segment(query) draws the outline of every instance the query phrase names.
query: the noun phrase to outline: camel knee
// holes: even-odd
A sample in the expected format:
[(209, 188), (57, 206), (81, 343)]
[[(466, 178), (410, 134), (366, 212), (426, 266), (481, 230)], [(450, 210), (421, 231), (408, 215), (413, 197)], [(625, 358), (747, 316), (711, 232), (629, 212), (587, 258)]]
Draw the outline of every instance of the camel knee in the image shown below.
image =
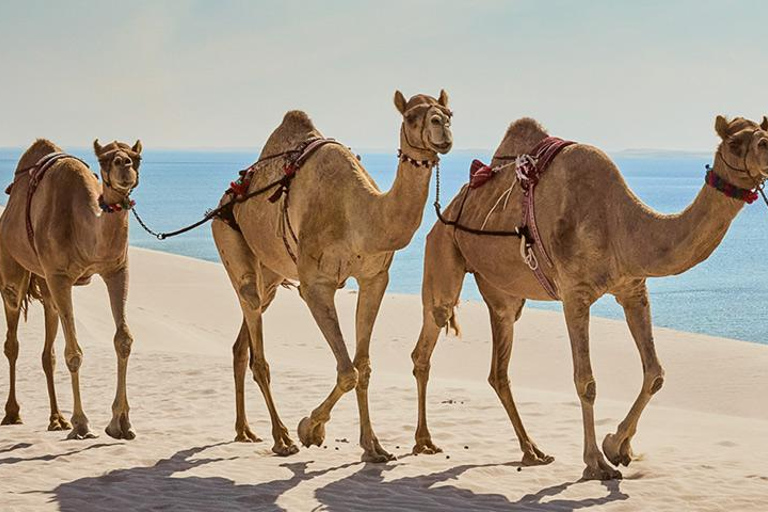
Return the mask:
[(19, 345), (17, 337), (14, 335), (9, 334), (6, 339), (4, 346), (4, 353), (10, 362), (14, 363), (17, 359), (19, 350)]
[(71, 351), (65, 351), (65, 358), (68, 369), (72, 373), (77, 373), (82, 363), (83, 356), (82, 352), (79, 347), (75, 350)]
[(493, 370), (489, 375), (488, 382), (493, 389), (497, 392), (501, 392), (503, 390), (508, 388), (510, 384), (509, 380), (508, 375), (504, 374), (499, 374)]
[(359, 379), (359, 373), (357, 369), (353, 367), (353, 368), (347, 371), (342, 371), (338, 372), (337, 379), (337, 385), (341, 391), (345, 393), (352, 390), (357, 386)]
[(358, 388), (367, 389), (369, 384), (370, 377), (372, 370), (371, 364), (369, 358), (359, 360), (355, 361), (354, 365), (358, 372), (358, 381), (357, 386)]
[(238, 289), (238, 294), (241, 301), (246, 305), (248, 309), (255, 310), (261, 310), (262, 303), (255, 276), (251, 275), (243, 278), (242, 283)]
[(587, 379), (577, 379), (576, 382), (577, 392), (581, 401), (593, 405), (595, 401), (596, 397), (596, 382), (591, 376)]
[(649, 394), (653, 395), (659, 391), (663, 387), (664, 381), (664, 370), (660, 367), (653, 371), (646, 372), (646, 375), (644, 379), (644, 387)]
[(119, 327), (114, 337), (114, 348), (119, 358), (127, 358), (130, 356), (133, 339), (131, 334), (127, 326), (125, 325)]
[(270, 370), (269, 364), (263, 359), (255, 359), (251, 364), (251, 370), (253, 373), (255, 379), (259, 382), (266, 385), (270, 383), (271, 379)]

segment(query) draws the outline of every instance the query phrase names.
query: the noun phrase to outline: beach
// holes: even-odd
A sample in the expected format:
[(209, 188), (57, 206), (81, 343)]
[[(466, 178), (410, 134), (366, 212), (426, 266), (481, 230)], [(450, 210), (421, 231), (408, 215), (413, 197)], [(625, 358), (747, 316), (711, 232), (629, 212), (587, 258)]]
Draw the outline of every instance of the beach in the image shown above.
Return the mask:
[[(637, 460), (623, 470), (624, 481), (581, 482), (582, 430), (579, 402), (573, 386), (570, 348), (561, 314), (527, 308), (517, 326), (510, 374), (513, 392), (527, 430), (542, 450), (556, 458), (552, 465), (520, 468), (521, 454), (508, 418), (486, 379), (490, 365), (490, 327), (483, 303), (463, 300), (459, 310), (463, 337), (442, 337), (434, 354), (427, 406), (433, 439), (444, 454), (410, 456), (416, 419), (416, 392), (410, 356), (420, 328), (421, 309), (419, 296), (387, 294), (373, 334), (370, 400), (373, 424), (382, 445), (399, 457), (394, 463), (361, 464), (354, 392), (344, 397), (334, 409), (323, 447), (302, 448), (298, 454), (284, 459), (271, 454), (270, 424), (261, 393), (247, 374), (246, 401), (251, 427), (264, 441), (254, 444), (234, 443), (234, 392), (230, 349), (242, 321), (236, 299), (221, 264), (132, 247), (128, 320), (135, 339), (128, 374), (128, 394), (136, 440), (119, 442), (105, 435), (116, 381), (116, 360), (112, 346), (113, 326), (104, 285), (99, 279), (74, 291), (76, 326), (84, 353), (81, 382), (85, 410), (99, 439), (66, 442), (64, 432), (47, 432), (48, 400), (40, 358), (43, 342), (42, 307), (36, 303), (19, 331), (18, 393), (24, 425), (0, 427), (0, 509), (5, 510), (296, 510), (361, 511), (576, 510), (591, 506), (601, 510), (765, 510), (768, 505), (768, 408), (764, 399), (768, 385), (768, 346), (656, 328), (657, 349), (666, 371), (665, 384), (642, 417), (633, 447)], [(281, 289), (265, 316), (265, 344), (278, 408), (296, 443), (295, 426), (328, 394), (335, 380), (335, 360), (296, 290)], [(621, 421), (638, 392), (642, 378), (640, 359), (624, 322), (593, 317), (591, 326), (592, 358), (597, 385), (596, 420), (599, 441)], [(336, 294), (340, 320), (349, 348), (353, 349), (355, 290), (343, 289)], [(63, 358), (63, 336), (58, 333), (56, 381), (60, 407), (68, 417), (72, 404), (68, 373)], [(5, 363), (0, 378), (3, 400), (9, 385)]]

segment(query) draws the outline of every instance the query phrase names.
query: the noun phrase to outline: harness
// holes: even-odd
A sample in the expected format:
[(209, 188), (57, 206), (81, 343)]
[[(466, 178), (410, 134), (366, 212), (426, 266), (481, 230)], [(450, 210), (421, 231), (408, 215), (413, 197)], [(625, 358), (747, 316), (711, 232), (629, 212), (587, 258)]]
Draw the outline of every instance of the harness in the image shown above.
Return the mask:
[(260, 159), (249, 167), (241, 171), (238, 179), (231, 183), (224, 195), (232, 198), (214, 214), (232, 228), (239, 232), (241, 230), (235, 219), (233, 209), (234, 205), (256, 195), (248, 193), (254, 174), (261, 163), (284, 156), (284, 176), (264, 189), (257, 190), (259, 194), (276, 187), (278, 188), (268, 199), (270, 203), (275, 203), (284, 196), (281, 212), (281, 233), (286, 250), (294, 263), (297, 263), (297, 257), (291, 245), (298, 243), (298, 238), (291, 224), (288, 212), (289, 206), (289, 195), (290, 185), (297, 172), (320, 147), (329, 144), (341, 145), (341, 143), (331, 138), (314, 138), (303, 142), (295, 149)]
[[(34, 243), (34, 230), (31, 219), (31, 210), (32, 200), (37, 189), (46, 172), (57, 162), (62, 160), (71, 159), (77, 160), (88, 168), (88, 164), (79, 158), (62, 152), (54, 152), (46, 155), (41, 158), (32, 166), (17, 170), (14, 177), (14, 182), (23, 174), (29, 174), (29, 180), (26, 200), (25, 217), (27, 235), (31, 247), (36, 251)], [(6, 189), (5, 193), (10, 195), (13, 188), (13, 182)]]
[[(554, 267), (541, 238), (537, 225), (535, 213), (535, 188), (547, 168), (563, 148), (576, 143), (555, 137), (547, 137), (537, 144), (528, 154), (494, 157), (499, 160), (508, 160), (512, 162), (493, 167), (489, 167), (478, 160), (473, 161), (470, 170), (470, 181), (464, 192), (456, 219), (448, 220), (442, 215), (438, 187), (436, 200), (434, 204), (438, 218), (441, 222), (458, 230), (477, 235), (508, 237), (520, 237), (520, 254), (542, 287), (552, 299), (559, 300), (557, 288), (544, 273), (534, 250), (535, 245), (548, 267)], [(459, 222), (470, 190), (481, 186), (502, 170), (514, 165), (516, 182), (498, 200), (494, 209), (506, 194), (507, 198), (518, 182), (523, 190), (522, 214), (521, 225), (510, 231), (484, 230), (485, 221), (480, 229), (467, 227)]]

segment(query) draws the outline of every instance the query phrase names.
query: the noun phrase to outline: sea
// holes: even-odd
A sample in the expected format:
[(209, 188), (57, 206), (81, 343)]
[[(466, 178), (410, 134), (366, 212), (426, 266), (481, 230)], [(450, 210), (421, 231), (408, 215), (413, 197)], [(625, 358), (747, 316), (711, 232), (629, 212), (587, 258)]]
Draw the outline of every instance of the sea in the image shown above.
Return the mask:
[[(768, 344), (768, 208), (760, 201), (744, 208), (732, 225), (724, 240), (709, 259), (681, 275), (649, 279), (653, 321), (655, 325), (679, 330)], [(142, 218), (156, 231), (171, 231), (200, 219), (207, 210), (216, 206), (223, 192), (240, 171), (258, 158), (258, 150), (147, 150), (143, 154), (140, 185), (133, 195)], [(612, 155), (633, 191), (649, 206), (664, 214), (682, 211), (693, 199), (702, 185), (706, 166), (711, 156), (684, 153), (620, 152)], [(431, 195), (421, 226), (408, 247), (396, 253), (390, 272), (389, 293), (420, 294), (425, 236), (436, 220), (431, 204), (434, 199), (434, 176)], [(149, 235), (131, 218), (130, 243), (134, 246), (183, 255), (210, 261), (219, 261), (208, 225), (177, 237), (160, 241)], [(470, 164), (473, 158), (489, 161), (491, 151), (454, 151), (441, 160), (442, 200), (446, 205), (466, 181)], [(383, 190), (389, 189), (394, 179), (397, 161), (394, 152), (365, 152), (361, 155), (362, 163)], [(0, 149), (0, 184), (10, 183), (22, 148)], [(622, 320), (623, 312), (611, 296), (605, 296), (592, 307), (593, 316)], [(461, 299), (481, 300), (473, 278), (467, 276)], [(69, 149), (71, 153), (89, 162), (92, 169), (99, 169), (91, 149)], [(550, 310), (561, 310), (561, 303), (529, 301), (528, 307)]]

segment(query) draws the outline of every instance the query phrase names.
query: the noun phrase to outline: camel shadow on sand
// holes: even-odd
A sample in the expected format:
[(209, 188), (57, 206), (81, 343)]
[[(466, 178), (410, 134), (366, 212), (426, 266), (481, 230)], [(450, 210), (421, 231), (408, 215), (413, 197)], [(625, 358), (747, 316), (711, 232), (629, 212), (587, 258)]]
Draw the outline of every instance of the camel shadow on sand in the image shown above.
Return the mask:
[(629, 499), (628, 495), (622, 492), (618, 481), (602, 482), (608, 492), (605, 496), (580, 500), (554, 499), (544, 502), (545, 498), (555, 497), (581, 481), (568, 482), (545, 488), (534, 494), (525, 495), (515, 502), (500, 494), (481, 494), (451, 485), (432, 486), (457, 479), (464, 473), (474, 468), (509, 466), (519, 466), (518, 463), (500, 464), (461, 465), (436, 473), (385, 481), (384, 474), (399, 466), (367, 464), (361, 469), (348, 477), (329, 484), (315, 492), (315, 497), (321, 504), (315, 511), (339, 512), (352, 510), (364, 512), (395, 510), (406, 512), (487, 511), (551, 510), (560, 512), (571, 511)]
[(191, 459), (197, 454), (227, 442), (181, 450), (168, 458), (160, 460), (152, 466), (144, 466), (114, 470), (100, 476), (83, 478), (61, 484), (50, 493), (62, 512), (82, 512), (112, 510), (146, 510), (167, 509), (197, 512), (223, 510), (243, 510), (265, 512), (277, 512), (285, 510), (276, 503), (279, 497), (302, 482), (342, 468), (349, 467), (361, 463), (354, 463), (313, 471), (306, 471), (311, 462), (284, 463), (279, 466), (289, 469), (293, 474), (290, 478), (252, 484), (238, 484), (231, 480), (219, 477), (173, 476), (207, 464), (238, 458), (209, 458)]
[(114, 470), (100, 476), (84, 478), (61, 484), (50, 493), (62, 512), (84, 512), (100, 510), (175, 509), (188, 511), (239, 510), (271, 512), (285, 511), (277, 502), (280, 496), (304, 482), (340, 469), (361, 465), (361, 469), (350, 475), (316, 490), (315, 497), (321, 504), (313, 510), (336, 512), (353, 510), (366, 512), (389, 510), (426, 512), (453, 510), (470, 511), (549, 510), (568, 511), (628, 499), (620, 490), (618, 482), (605, 482), (608, 495), (581, 500), (553, 499), (543, 503), (544, 498), (552, 498), (579, 482), (569, 482), (546, 488), (511, 502), (504, 495), (480, 494), (450, 485), (433, 486), (455, 480), (470, 469), (494, 466), (498, 464), (462, 465), (431, 474), (385, 481), (385, 474), (401, 465), (352, 463), (308, 472), (309, 462), (284, 463), (279, 466), (291, 471), (292, 477), (259, 483), (238, 484), (223, 477), (173, 476), (180, 473), (208, 464), (231, 459), (213, 458), (191, 459), (197, 454), (218, 444), (183, 450), (153, 465)]

